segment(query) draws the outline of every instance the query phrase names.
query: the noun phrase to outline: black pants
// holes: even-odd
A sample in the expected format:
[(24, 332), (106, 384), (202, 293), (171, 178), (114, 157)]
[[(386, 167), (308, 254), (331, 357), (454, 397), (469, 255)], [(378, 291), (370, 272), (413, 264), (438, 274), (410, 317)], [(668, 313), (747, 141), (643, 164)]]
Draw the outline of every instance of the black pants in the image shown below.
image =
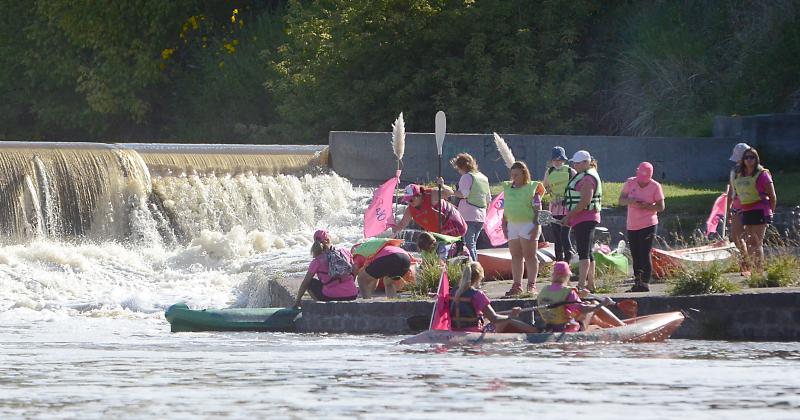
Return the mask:
[(652, 270), (651, 258), (650, 256), (656, 232), (657, 224), (649, 227), (638, 230), (628, 230), (627, 233), (631, 255), (632, 255), (634, 276), (636, 283), (648, 284), (651, 280)]
[(592, 252), (592, 248), (594, 244), (594, 236), (595, 228), (599, 223), (595, 221), (587, 221), (576, 224), (573, 228), (575, 235), (577, 252), (579, 256), (579, 260), (588, 260), (593, 261), (594, 259)]
[[(564, 261), (569, 262), (574, 254), (570, 236), (571, 227), (565, 226), (553, 222), (550, 226), (551, 235), (555, 248), (555, 255), (556, 261)], [(563, 219), (564, 216), (554, 216), (555, 219), (559, 220)]]

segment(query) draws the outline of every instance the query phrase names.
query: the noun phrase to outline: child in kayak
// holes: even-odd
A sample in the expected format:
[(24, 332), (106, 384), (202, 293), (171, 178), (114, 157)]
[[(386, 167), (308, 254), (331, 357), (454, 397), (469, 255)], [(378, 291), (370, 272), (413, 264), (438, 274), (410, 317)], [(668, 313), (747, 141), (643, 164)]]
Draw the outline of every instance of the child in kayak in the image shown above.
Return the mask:
[[(470, 331), (479, 332), (483, 331), (504, 332), (535, 333), (539, 331), (536, 327), (516, 319), (522, 309), (518, 307), (513, 308), (510, 316), (497, 314), (491, 305), (491, 301), (483, 291), (478, 289), (484, 277), (483, 267), (477, 262), (471, 262), (465, 266), (458, 288), (451, 292), (451, 299), (450, 312), (453, 331)], [(490, 324), (484, 326), (484, 320), (488, 320)]]
[[(541, 307), (556, 304), (562, 304), (556, 307), (539, 309), (540, 315), (546, 323), (544, 329), (548, 332), (576, 332), (586, 328), (582, 328), (581, 321), (585, 327), (591, 323), (603, 328), (616, 326), (626, 325), (603, 306), (590, 304), (582, 301), (576, 288), (567, 286), (572, 274), (568, 262), (560, 261), (553, 264), (552, 283), (541, 291), (537, 298), (537, 306)], [(610, 303), (610, 299), (606, 298), (602, 305)]]
[[(326, 230), (317, 230), (314, 235), (314, 242), (311, 249), (311, 253), (314, 258), (309, 265), (307, 272), (300, 286), (295, 300), (294, 307), (300, 307), (302, 298), (307, 290), (314, 300), (321, 301), (347, 301), (356, 299), (358, 292), (356, 288), (352, 269), (347, 270), (347, 265), (352, 266), (352, 256), (348, 249), (334, 249), (331, 244), (331, 238)], [(344, 268), (342, 272), (331, 275), (331, 259), (335, 259), (339, 266)]]

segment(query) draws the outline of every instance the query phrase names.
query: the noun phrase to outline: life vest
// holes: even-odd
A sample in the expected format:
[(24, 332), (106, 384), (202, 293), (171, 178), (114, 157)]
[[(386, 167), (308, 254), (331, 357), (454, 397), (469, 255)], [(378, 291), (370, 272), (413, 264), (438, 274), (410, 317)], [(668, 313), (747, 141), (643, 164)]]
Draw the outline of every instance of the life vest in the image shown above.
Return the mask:
[[(463, 236), (466, 232), (467, 226), (461, 215), (453, 205), (445, 201), (440, 199), (440, 210), (432, 207), (431, 190), (422, 188), (423, 203), (418, 207), (408, 205), (408, 210), (416, 223), (422, 227), (426, 231), (456, 236)], [(442, 219), (442, 227), (440, 232), (439, 228), (439, 222), (440, 216)]]
[(757, 203), (763, 199), (761, 194), (758, 190), (757, 185), (757, 180), (761, 173), (761, 170), (757, 170), (752, 176), (745, 176), (737, 174), (733, 182), (734, 189), (736, 194), (739, 198), (741, 204), (746, 205)]
[(570, 211), (574, 210), (580, 201), (581, 197), (580, 191), (576, 189), (576, 185), (587, 175), (593, 177), (596, 182), (596, 188), (592, 197), (586, 209), (579, 209), (582, 210), (594, 210), (599, 212), (602, 207), (601, 203), (602, 197), (602, 184), (598, 173), (594, 168), (590, 168), (587, 170), (577, 174), (570, 179), (565, 190), (564, 203)]
[(570, 179), (570, 169), (568, 165), (563, 165), (559, 168), (551, 167), (547, 173), (547, 180), (551, 191), (550, 193), (554, 200), (561, 200), (565, 194), (565, 191)]
[(456, 301), (455, 296), (457, 288), (451, 289), (451, 295), (450, 312), (452, 328), (461, 329), (480, 326), (482, 324), (482, 320), (475, 311), (472, 301), (473, 298), (476, 293), (476, 290), (471, 288), (467, 289)]
[(503, 181), (504, 198), (503, 200), (504, 216), (509, 222), (516, 223), (533, 223), (534, 211), (532, 200), (539, 186), (539, 182), (535, 181), (531, 181), (527, 184), (513, 189), (510, 181)]
[(472, 178), (472, 186), (466, 199), (468, 203), (478, 208), (486, 208), (489, 204), (486, 197), (490, 192), (490, 188), (488, 178), (480, 172), (470, 172), (469, 174)]
[[(563, 287), (562, 289), (555, 291), (550, 290), (548, 286), (539, 292), (537, 299), (537, 306), (551, 305), (552, 304), (561, 302), (565, 302), (571, 291), (576, 290), (575, 288), (569, 287)], [(553, 308), (542, 308), (539, 312), (545, 322), (552, 325), (560, 325), (568, 322), (572, 319), (568, 314), (565, 306), (560, 306)]]
[(385, 238), (370, 238), (362, 243), (355, 245), (351, 250), (351, 254), (354, 256), (359, 255), (366, 258), (366, 260), (360, 267), (359, 271), (362, 270), (372, 262), (377, 254), (386, 246), (400, 246), (405, 242), (401, 239)]

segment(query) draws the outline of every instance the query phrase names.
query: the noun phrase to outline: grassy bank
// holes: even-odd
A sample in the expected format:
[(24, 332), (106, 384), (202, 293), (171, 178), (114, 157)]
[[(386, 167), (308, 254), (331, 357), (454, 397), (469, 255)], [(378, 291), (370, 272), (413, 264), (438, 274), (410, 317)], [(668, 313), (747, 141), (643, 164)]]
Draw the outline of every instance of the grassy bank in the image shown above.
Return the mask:
[[(666, 211), (673, 213), (705, 214), (709, 211), (714, 201), (726, 188), (726, 183), (721, 182), (717, 183), (690, 184), (672, 183), (662, 183), (665, 196)], [(800, 204), (800, 171), (791, 173), (777, 173), (773, 174), (779, 206), (788, 206)], [(603, 182), (604, 191), (603, 204), (605, 208), (612, 208), (617, 207), (617, 201), (623, 186), (622, 182)], [(492, 186), (492, 194), (497, 194), (502, 190), (502, 186), (497, 184)]]

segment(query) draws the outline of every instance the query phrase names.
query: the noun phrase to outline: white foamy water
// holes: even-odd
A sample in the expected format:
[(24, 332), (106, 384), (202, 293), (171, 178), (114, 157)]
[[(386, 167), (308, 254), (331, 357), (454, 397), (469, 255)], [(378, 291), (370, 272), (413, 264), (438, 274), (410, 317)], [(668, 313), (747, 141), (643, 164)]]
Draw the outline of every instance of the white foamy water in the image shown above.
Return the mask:
[[(561, 418), (578, 415), (612, 419), (642, 415), (652, 418), (792, 418), (800, 407), (800, 375), (794, 374), (800, 361), (800, 343), (734, 343), (675, 341), (657, 344), (546, 348), (526, 345), (446, 348), (398, 345), (403, 337), (245, 333), (171, 333), (162, 311), (173, 302), (186, 301), (191, 307), (268, 306), (266, 283), (271, 276), (301, 275), (308, 263), (311, 233), (321, 227), (330, 229), (337, 242), (354, 243), (361, 235), (361, 215), (372, 190), (355, 188), (337, 175), (267, 177), (246, 175), (153, 177), (151, 183), (158, 205), (135, 192), (114, 201), (113, 210), (97, 219), (115, 221), (122, 203), (131, 204), (122, 216), (126, 229), (92, 226), (90, 238), (0, 244), (0, 418), (150, 418), (165, 416), (180, 418), (428, 418), (457, 415), (464, 418)], [(97, 241), (98, 231), (111, 236)]]

